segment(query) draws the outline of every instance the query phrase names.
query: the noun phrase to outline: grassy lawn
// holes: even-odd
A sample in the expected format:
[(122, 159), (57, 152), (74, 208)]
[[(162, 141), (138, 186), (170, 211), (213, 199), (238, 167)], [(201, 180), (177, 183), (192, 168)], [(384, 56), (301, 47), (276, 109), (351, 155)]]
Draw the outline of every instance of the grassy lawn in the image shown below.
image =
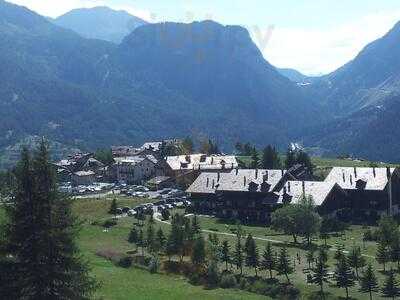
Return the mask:
[[(148, 300), (203, 299), (268, 299), (267, 297), (232, 289), (221, 289), (207, 290), (200, 286), (194, 286), (188, 283), (187, 279), (181, 276), (161, 274), (151, 274), (146, 270), (134, 268), (125, 269), (116, 266), (111, 262), (96, 255), (99, 250), (108, 250), (123, 253), (134, 248), (126, 239), (135, 219), (128, 217), (119, 220), (118, 225), (105, 232), (101, 226), (89, 225), (94, 221), (101, 221), (110, 217), (107, 212), (112, 201), (111, 197), (98, 200), (90, 199), (81, 199), (74, 202), (73, 211), (84, 221), (79, 239), (79, 243), (84, 255), (89, 261), (93, 274), (102, 284), (96, 295), (97, 299), (117, 300), (144, 299)], [(241, 226), (246, 234), (250, 233), (256, 238), (275, 240), (287, 243), (292, 262), (296, 269), (296, 273), (290, 276), (292, 283), (302, 291), (302, 299), (307, 299), (308, 295), (316, 293), (319, 288), (314, 285), (307, 284), (304, 271), (307, 267), (305, 251), (292, 244), (292, 237), (275, 232), (267, 227)], [(375, 243), (368, 242), (363, 245), (362, 236), (365, 229), (360, 226), (353, 226), (342, 236), (329, 238), (327, 242), (333, 247), (337, 244), (344, 244), (347, 251), (354, 245), (360, 246), (368, 262), (371, 262), (376, 270), (382, 269), (371, 256), (375, 255), (376, 247)], [(200, 216), (200, 222), (203, 230), (215, 230), (221, 241), (228, 240), (233, 251), (236, 237), (223, 234), (232, 232), (236, 225), (228, 224), (213, 218)], [(345, 295), (344, 289), (336, 288), (332, 282), (324, 288), (329, 293), (326, 299), (339, 299)], [(131, 205), (149, 201), (145, 199), (138, 199), (118, 197), (118, 206)], [(355, 299), (367, 299), (366, 295), (359, 292), (357, 286), (350, 289), (350, 295)], [(334, 250), (329, 252), (330, 271), (334, 271)], [(162, 227), (165, 233), (169, 233), (170, 225), (157, 222), (155, 228)], [(261, 255), (267, 241), (257, 239), (256, 241)], [(381, 272), (376, 272), (381, 286), (384, 278)], [(245, 274), (254, 275), (254, 270), (245, 268)], [(281, 244), (273, 243), (274, 251), (279, 251)], [(277, 276), (280, 281), (285, 282), (284, 276)], [(374, 299), (383, 299), (381, 295), (374, 295)], [(263, 271), (258, 274), (266, 277), (267, 273)], [(322, 240), (314, 240), (318, 244), (323, 244)], [(3, 215), (2, 209), (0, 210), (0, 219)], [(298, 253), (300, 261), (296, 259)], [(221, 264), (221, 269), (225, 267)]]

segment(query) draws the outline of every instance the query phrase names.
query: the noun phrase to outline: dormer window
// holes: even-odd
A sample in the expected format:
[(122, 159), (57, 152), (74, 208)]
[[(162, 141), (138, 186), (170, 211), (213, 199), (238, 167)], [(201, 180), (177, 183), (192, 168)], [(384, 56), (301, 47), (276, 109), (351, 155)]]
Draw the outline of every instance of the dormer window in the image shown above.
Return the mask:
[(364, 190), (366, 188), (367, 182), (364, 180), (360, 179), (356, 181), (356, 188), (359, 190)]
[(259, 186), (258, 184), (254, 182), (250, 182), (248, 187), (250, 192), (257, 192)]

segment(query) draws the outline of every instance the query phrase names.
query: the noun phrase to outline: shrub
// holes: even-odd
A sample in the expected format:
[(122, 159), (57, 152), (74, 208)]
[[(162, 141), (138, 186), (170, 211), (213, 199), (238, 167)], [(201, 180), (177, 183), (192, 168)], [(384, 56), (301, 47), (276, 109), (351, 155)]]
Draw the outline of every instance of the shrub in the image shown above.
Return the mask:
[(170, 213), (168, 209), (164, 209), (165, 210), (162, 210), (161, 214), (163, 222), (164, 221), (169, 220), (170, 216)]
[(225, 289), (228, 288), (234, 288), (237, 286), (237, 282), (236, 277), (232, 274), (223, 274), (220, 281), (220, 287)]
[(210, 231), (218, 232), (219, 230), (220, 229), (214, 228), (209, 228)]
[(125, 255), (123, 253), (117, 252), (113, 250), (107, 249), (97, 250), (96, 255), (98, 256), (109, 260), (116, 264), (120, 261), (119, 260)]
[(108, 228), (110, 228), (117, 225), (117, 220), (113, 219), (107, 219), (105, 222), (104, 220), (103, 227)]
[(118, 262), (118, 266), (125, 268), (128, 268), (132, 266), (132, 258), (128, 256), (123, 256), (125, 257), (120, 258)]
[(254, 282), (248, 287), (249, 291), (255, 293), (265, 295), (267, 294), (267, 287), (266, 283), (261, 280), (257, 280)]
[(190, 284), (195, 285), (201, 285), (203, 280), (202, 277), (199, 273), (195, 272), (194, 272), (189, 275), (189, 280)]
[(241, 277), (239, 281), (239, 288), (242, 290), (248, 290), (250, 285), (249, 284), (248, 280), (244, 277)]
[(158, 272), (159, 268), (159, 261), (157, 257), (152, 257), (149, 264), (148, 268), (149, 272), (153, 274)]
[(282, 298), (293, 299), (298, 299), (300, 294), (300, 293), (299, 289), (292, 285), (283, 285), (282, 284), (280, 293), (282, 296)]

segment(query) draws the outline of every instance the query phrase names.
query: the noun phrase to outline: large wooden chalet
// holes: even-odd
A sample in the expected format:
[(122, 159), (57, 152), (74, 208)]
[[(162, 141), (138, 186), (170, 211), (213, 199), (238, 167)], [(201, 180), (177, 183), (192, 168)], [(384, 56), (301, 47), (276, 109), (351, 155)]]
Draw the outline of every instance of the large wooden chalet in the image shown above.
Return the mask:
[(203, 172), (187, 190), (193, 201), (195, 210), (199, 213), (212, 214), (222, 218), (233, 218), (248, 222), (268, 222), (270, 218), (270, 213), (280, 206), (298, 203), (303, 197), (312, 197), (318, 210), (322, 214), (334, 215), (347, 220), (361, 221), (366, 219), (374, 221), (380, 214), (389, 213), (395, 214), (399, 213), (400, 194), (400, 168), (333, 168), (324, 181), (303, 181), (301, 169), (297, 167), (289, 171), (281, 170), (247, 170), (235, 169), (228, 172)]

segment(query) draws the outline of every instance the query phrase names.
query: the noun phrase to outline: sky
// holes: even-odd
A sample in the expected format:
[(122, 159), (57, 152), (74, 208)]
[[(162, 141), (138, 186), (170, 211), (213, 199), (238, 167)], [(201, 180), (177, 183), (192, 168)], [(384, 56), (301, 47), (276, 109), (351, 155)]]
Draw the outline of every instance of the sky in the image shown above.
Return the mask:
[(317, 75), (326, 74), (335, 70), (355, 57), (367, 44), (388, 32), (400, 19), (400, 0), (394, 0), (251, 0), (6, 0), (14, 3), (25, 6), (45, 16), (57, 17), (75, 8), (101, 6), (108, 6), (114, 9), (125, 10), (150, 22), (172, 21), (185, 23), (199, 20), (210, 19), (226, 25), (240, 25), (246, 27), (268, 61), (277, 67), (297, 69), (307, 75)]

